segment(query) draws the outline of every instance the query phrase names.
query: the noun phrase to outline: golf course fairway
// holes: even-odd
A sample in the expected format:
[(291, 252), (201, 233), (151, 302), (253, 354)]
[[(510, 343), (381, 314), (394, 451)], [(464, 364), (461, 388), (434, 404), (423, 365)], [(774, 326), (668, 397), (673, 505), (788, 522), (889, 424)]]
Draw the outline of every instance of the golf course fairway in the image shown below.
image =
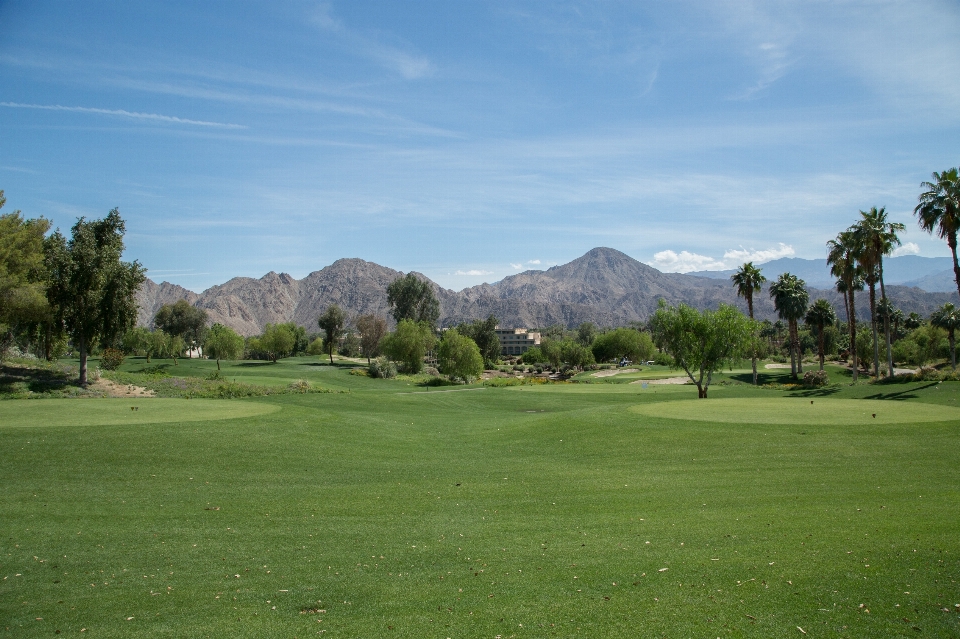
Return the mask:
[(819, 425), (837, 425), (898, 424), (951, 421), (960, 424), (960, 408), (928, 404), (897, 402), (886, 400), (779, 398), (728, 398), (701, 400), (693, 399), (671, 401), (633, 406), (630, 411), (647, 416), (672, 419), (732, 423)]

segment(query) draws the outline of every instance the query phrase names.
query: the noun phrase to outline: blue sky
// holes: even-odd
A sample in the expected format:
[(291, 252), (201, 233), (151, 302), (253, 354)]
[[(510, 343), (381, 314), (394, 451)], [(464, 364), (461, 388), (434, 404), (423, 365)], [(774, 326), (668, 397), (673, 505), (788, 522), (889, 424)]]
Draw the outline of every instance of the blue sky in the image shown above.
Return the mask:
[(960, 3), (950, 2), (502, 2), (61, 2), (0, 0), (0, 188), (6, 190), (7, 208), (69, 228), (78, 216), (101, 217), (116, 205), (127, 222), (127, 258), (141, 260), (155, 281), (167, 280), (197, 291), (239, 275), (258, 277), (271, 270), (301, 277), (342, 257), (359, 257), (404, 271), (417, 270), (453, 290), (570, 260), (597, 246), (610, 246), (666, 271), (729, 268), (748, 259), (823, 258), (825, 242), (854, 221), (858, 210), (880, 205), (908, 227), (905, 251), (927, 256), (949, 255), (945, 243), (919, 231), (912, 216), (921, 180), (960, 161)]

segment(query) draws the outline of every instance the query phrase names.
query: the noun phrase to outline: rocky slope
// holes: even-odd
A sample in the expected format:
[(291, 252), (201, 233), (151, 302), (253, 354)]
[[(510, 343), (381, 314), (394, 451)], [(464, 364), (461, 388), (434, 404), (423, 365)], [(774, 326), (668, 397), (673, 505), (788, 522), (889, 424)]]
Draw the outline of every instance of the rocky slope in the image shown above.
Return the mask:
[[(596, 248), (574, 261), (542, 271), (528, 271), (504, 278), (495, 284), (484, 284), (455, 292), (432, 283), (441, 305), (441, 323), (447, 326), (494, 314), (503, 326), (540, 327), (557, 324), (573, 327), (588, 320), (602, 326), (614, 326), (648, 318), (655, 311), (659, 298), (673, 304), (682, 302), (701, 308), (715, 308), (721, 302), (735, 305), (746, 311), (746, 304), (736, 294), (728, 279), (714, 279), (677, 274), (665, 274), (614, 249)], [(312, 331), (316, 329), (316, 320), (330, 304), (338, 304), (352, 317), (371, 312), (387, 317), (386, 286), (404, 273), (359, 259), (342, 259), (299, 280), (272, 272), (259, 279), (236, 278), (198, 294), (165, 282), (159, 285), (147, 280), (140, 292), (140, 324), (149, 325), (159, 306), (182, 298), (207, 311), (211, 321), (228, 325), (244, 335), (260, 334), (267, 323), (292, 321)], [(904, 312), (916, 311), (925, 316), (947, 300), (956, 302), (957, 294), (927, 293), (916, 288), (890, 286), (887, 293)], [(755, 297), (755, 312), (759, 318), (776, 319), (773, 305), (765, 290)], [(836, 292), (811, 289), (811, 298), (826, 297), (843, 315), (843, 300)], [(857, 298), (858, 318), (868, 318), (868, 295), (864, 292)]]

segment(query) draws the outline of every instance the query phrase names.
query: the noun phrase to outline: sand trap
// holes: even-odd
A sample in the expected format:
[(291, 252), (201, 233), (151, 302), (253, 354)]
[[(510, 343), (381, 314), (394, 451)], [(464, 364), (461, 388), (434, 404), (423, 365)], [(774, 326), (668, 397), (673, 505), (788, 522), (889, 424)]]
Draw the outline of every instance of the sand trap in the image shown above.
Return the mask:
[(765, 369), (791, 369), (791, 364), (772, 363), (764, 366)]
[(639, 372), (639, 369), (633, 368), (624, 368), (622, 369), (611, 369), (603, 370), (596, 372), (591, 375), (592, 377), (601, 378), (614, 376), (623, 373), (632, 373)]
[(108, 397), (115, 398), (155, 397), (155, 392), (139, 386), (120, 384), (106, 378), (102, 378), (90, 385), (92, 390), (98, 391), (103, 393)]

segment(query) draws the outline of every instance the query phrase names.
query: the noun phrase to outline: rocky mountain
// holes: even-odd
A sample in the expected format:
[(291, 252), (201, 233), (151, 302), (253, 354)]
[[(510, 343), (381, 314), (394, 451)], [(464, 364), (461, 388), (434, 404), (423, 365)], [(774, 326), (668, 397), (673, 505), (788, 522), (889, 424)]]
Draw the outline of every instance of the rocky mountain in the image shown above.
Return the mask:
[[(432, 284), (441, 306), (441, 324), (448, 326), (494, 314), (503, 326), (542, 327), (558, 323), (571, 328), (588, 320), (602, 326), (614, 326), (647, 319), (655, 310), (661, 298), (672, 304), (683, 302), (701, 308), (715, 308), (720, 303), (733, 304), (746, 311), (746, 303), (737, 297), (729, 280), (663, 273), (612, 248), (595, 248), (574, 261), (542, 271), (531, 270), (508, 277), (493, 284), (483, 284), (457, 292)], [(270, 273), (258, 279), (236, 278), (198, 294), (165, 282), (159, 285), (148, 280), (140, 290), (140, 324), (149, 325), (159, 306), (182, 299), (207, 310), (211, 321), (228, 325), (244, 335), (260, 334), (267, 323), (293, 322), (316, 331), (316, 319), (332, 304), (339, 304), (352, 318), (370, 312), (389, 318), (385, 287), (404, 273), (359, 259), (342, 259), (299, 280), (283, 273)], [(888, 293), (898, 307), (926, 315), (946, 301), (956, 301), (957, 293), (928, 293), (916, 288), (888, 286)], [(760, 318), (776, 319), (773, 305), (765, 290), (755, 297), (755, 314)], [(825, 297), (843, 314), (843, 299), (835, 291), (811, 289), (811, 298)], [(866, 291), (857, 298), (857, 316), (869, 317)]]

